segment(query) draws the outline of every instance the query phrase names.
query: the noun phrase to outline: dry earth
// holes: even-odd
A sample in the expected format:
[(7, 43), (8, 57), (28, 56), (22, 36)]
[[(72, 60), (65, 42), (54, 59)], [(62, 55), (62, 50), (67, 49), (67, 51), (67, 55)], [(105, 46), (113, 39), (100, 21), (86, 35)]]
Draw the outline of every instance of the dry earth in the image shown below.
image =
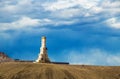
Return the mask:
[(120, 79), (120, 65), (119, 67), (115, 66), (117, 67), (110, 66), (112, 67), (108, 66), (106, 67), (104, 66), (95, 66), (79, 65), (66, 65), (50, 64), (45, 64), (29, 63), (0, 63), (0, 79)]

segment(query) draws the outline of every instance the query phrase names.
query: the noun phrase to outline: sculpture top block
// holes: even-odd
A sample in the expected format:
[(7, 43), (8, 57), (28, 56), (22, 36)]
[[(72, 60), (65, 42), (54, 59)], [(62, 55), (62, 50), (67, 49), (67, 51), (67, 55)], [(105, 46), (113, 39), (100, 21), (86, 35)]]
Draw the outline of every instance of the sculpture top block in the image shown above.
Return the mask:
[(41, 40), (41, 47), (46, 47), (46, 37), (44, 35)]

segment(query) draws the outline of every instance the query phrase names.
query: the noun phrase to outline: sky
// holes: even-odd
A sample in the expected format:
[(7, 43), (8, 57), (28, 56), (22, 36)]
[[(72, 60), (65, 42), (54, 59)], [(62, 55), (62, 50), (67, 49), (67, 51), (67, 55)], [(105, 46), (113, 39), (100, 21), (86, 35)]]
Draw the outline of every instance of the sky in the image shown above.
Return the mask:
[(40, 51), (41, 42), (41, 38), (42, 36), (46, 36), (47, 38), (47, 42), (48, 54), (51, 61), (64, 62), (70, 62), (70, 64), (83, 64), (92, 65), (119, 66), (120, 64), (120, 0), (0, 0), (0, 50), (1, 52), (5, 52), (8, 56), (14, 59), (29, 60), (36, 60)]

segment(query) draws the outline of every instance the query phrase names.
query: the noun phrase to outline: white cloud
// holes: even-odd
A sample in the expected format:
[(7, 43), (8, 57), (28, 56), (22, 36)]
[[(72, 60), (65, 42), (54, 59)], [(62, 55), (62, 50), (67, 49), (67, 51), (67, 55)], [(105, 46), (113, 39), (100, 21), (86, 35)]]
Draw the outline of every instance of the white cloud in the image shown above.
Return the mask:
[(82, 7), (86, 9), (90, 9), (92, 7), (96, 6), (99, 2), (99, 0), (74, 0), (76, 1), (73, 0), (75, 3)]
[[(12, 29), (21, 28), (28, 29), (23, 27), (25, 27), (38, 25), (41, 26), (52, 25), (50, 26), (68, 25), (76, 23), (81, 23), (85, 21), (87, 21), (87, 22), (92, 20), (97, 21), (100, 19), (103, 18), (103, 19), (106, 17), (112, 17), (117, 15), (120, 14), (120, 1), (117, 1), (111, 2), (111, 0), (102, 0), (104, 1), (98, 0), (59, 0), (45, 1), (41, 1), (35, 0), (37, 1), (31, 0), (19, 0), (21, 1), (14, 0), (10, 1), (8, 0), (3, 0), (0, 4), (1, 4), (0, 9), (0, 13), (1, 13), (0, 17), (4, 19), (3, 22), (4, 20), (3, 24), (2, 22), (0, 23), (1, 27), (1, 29), (5, 30), (6, 29)], [(11, 21), (18, 19), (18, 18), (22, 18), (14, 22), (9, 23), (7, 20), (9, 19), (10, 20), (11, 18)], [(117, 21), (111, 26), (115, 26), (118, 27), (119, 23)], [(98, 15), (97, 14), (101, 14), (98, 18)], [(97, 20), (95, 19), (93, 19), (97, 17)], [(8, 17), (9, 15), (10, 17), (10, 18)], [(26, 17), (23, 17), (24, 16)], [(38, 19), (35, 19), (36, 18)]]
[[(60, 20), (65, 19), (70, 19), (75, 20), (77, 17), (77, 19), (82, 17), (83, 18), (79, 20), (80, 22), (85, 19), (86, 19), (86, 17), (94, 18), (98, 16), (97, 14), (101, 15), (100, 16), (99, 19), (102, 18), (104, 19), (110, 17), (117, 15), (120, 13), (120, 1), (116, 1), (112, 2), (111, 0), (107, 1), (109, 0), (102, 0), (104, 1), (98, 0), (57, 0), (53, 2), (47, 2), (42, 5), (45, 10), (46, 11), (50, 11), (50, 17), (53, 17)], [(77, 22), (78, 21), (74, 22), (77, 23)]]
[(87, 49), (85, 50), (80, 52), (78, 51), (74, 51), (74, 50), (69, 53), (68, 57), (68, 61), (72, 64), (80, 64), (95, 65), (120, 65), (120, 54), (112, 54), (109, 52), (104, 51), (99, 49), (88, 49), (90, 50)]
[(18, 9), (17, 8), (17, 7), (13, 5), (7, 5), (3, 8), (2, 9), (7, 11), (8, 12), (12, 11), (10, 12), (12, 12)]
[(66, 0), (61, 0), (59, 1), (59, 0), (54, 2), (50, 3), (52, 2), (48, 3), (50, 2), (43, 4), (43, 7), (46, 9), (44, 10), (53, 11), (60, 10), (72, 7), (76, 4), (72, 3), (74, 1)]
[(104, 22), (107, 24), (111, 27), (113, 28), (120, 29), (120, 20), (119, 19), (114, 17), (115, 18), (111, 18)]
[[(74, 17), (83, 15), (84, 13), (79, 9), (74, 9), (70, 8), (72, 9), (61, 10), (63, 11), (57, 11), (56, 13), (52, 13), (51, 16), (55, 17), (62, 19), (69, 19)], [(82, 14), (79, 13), (80, 11), (81, 13)], [(53, 16), (53, 15), (54, 15), (55, 16)]]
[(23, 17), (18, 20), (10, 23), (0, 23), (1, 29), (0, 30), (4, 30), (2, 31), (7, 30), (11, 30), (20, 29), (27, 28), (39, 25), (40, 24), (40, 20), (38, 19), (32, 19), (28, 17)]
[(103, 1), (100, 6), (103, 8), (103, 14), (105, 12), (107, 15), (111, 17), (112, 15), (114, 18), (114, 15), (120, 14), (120, 1), (118, 0), (113, 1), (105, 0), (105, 2)]
[(46, 10), (53, 11), (67, 9), (72, 8), (76, 6), (77, 7), (82, 7), (86, 9), (90, 9), (92, 7), (96, 6), (98, 4), (98, 0), (91, 0), (93, 1), (85, 0), (58, 0), (54, 2), (50, 2), (43, 4), (43, 5), (45, 9)]
[(91, 11), (93, 11), (95, 13), (99, 13), (103, 11), (103, 8), (101, 7), (96, 6), (92, 8), (91, 7)]
[(120, 6), (120, 1), (116, 1), (118, 0), (114, 1), (104, 0), (106, 1), (102, 3), (102, 7), (107, 8), (119, 8)]
[(48, 11), (51, 11), (52, 12), (52, 16), (54, 17), (61, 18), (69, 18), (69, 19), (73, 17), (85, 16), (84, 15), (86, 16), (85, 13), (88, 12), (86, 13), (90, 12), (89, 15), (93, 13), (96, 13), (101, 12), (102, 8), (101, 10), (101, 7), (97, 7), (98, 1), (99, 0), (88, 1), (90, 0), (58, 0), (54, 2), (51, 2), (43, 4), (44, 9)]
[[(31, 13), (34, 9), (35, 8), (36, 8), (35, 4), (36, 5), (35, 3), (34, 5), (32, 1), (34, 0), (19, 0), (21, 1), (17, 0), (11, 0), (13, 1), (4, 0), (6, 1), (2, 1), (0, 8), (0, 10), (1, 14), (8, 15), (8, 16), (12, 16), (13, 18), (14, 19), (17, 15), (19, 18), (26, 15), (27, 13), (28, 15), (30, 11)], [(5, 16), (4, 15), (4, 17), (5, 17)]]
[(39, 21), (41, 20), (37, 19), (32, 19), (28, 17), (22, 17), (21, 19), (17, 21), (12, 23), (12, 25), (16, 27), (18, 24), (18, 28), (20, 26), (21, 27), (30, 26), (34, 26), (39, 25)]
[(74, 20), (67, 20), (69, 21), (64, 20), (60, 21), (62, 20), (53, 20), (46, 18), (40, 19), (36, 19), (24, 16), (15, 21), (8, 23), (0, 23), (0, 27), (1, 25), (0, 29), (1, 31), (12, 30), (22, 30), (20, 31), (26, 30), (24, 31), (29, 30), (33, 30), (34, 27), (36, 27), (40, 28), (46, 25), (54, 25), (55, 26), (62, 25), (66, 24), (64, 25), (69, 25), (74, 23), (78, 20), (72, 21)]
[(114, 65), (120, 65), (120, 55), (115, 55), (117, 56), (110, 56), (107, 58), (107, 62)]

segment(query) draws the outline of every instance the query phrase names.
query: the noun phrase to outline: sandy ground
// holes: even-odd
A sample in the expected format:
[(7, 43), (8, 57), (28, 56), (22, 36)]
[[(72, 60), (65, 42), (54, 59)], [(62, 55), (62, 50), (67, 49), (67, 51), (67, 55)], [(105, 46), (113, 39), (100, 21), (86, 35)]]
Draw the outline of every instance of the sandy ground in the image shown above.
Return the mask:
[(62, 65), (52, 64), (48, 64), (32, 63), (1, 63), (0, 66), (0, 79), (120, 79), (120, 66), (113, 67), (111, 66), (112, 67), (108, 66), (110, 67), (106, 66), (108, 67), (102, 66), (95, 66), (79, 65)]

